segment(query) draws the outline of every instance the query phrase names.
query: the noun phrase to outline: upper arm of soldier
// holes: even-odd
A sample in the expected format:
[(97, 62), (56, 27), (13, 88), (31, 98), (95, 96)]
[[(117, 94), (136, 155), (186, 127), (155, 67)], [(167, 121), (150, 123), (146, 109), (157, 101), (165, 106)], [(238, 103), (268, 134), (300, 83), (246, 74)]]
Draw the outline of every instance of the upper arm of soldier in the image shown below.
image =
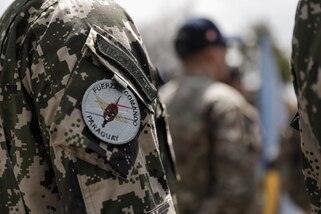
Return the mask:
[[(141, 103), (146, 100), (137, 87), (130, 87), (131, 83), (127, 82), (121, 74), (127, 72), (109, 59), (97, 52), (97, 34), (130, 56), (131, 42), (136, 41), (139, 37), (135, 31), (134, 25), (124, 19), (123, 29), (113, 26), (104, 26), (105, 29), (91, 23), (84, 21), (91, 11), (86, 11), (87, 5), (82, 5), (83, 13), (76, 17), (74, 11), (69, 14), (67, 2), (49, 5), (45, 10), (32, 24), (25, 39), (23, 48), (25, 68), (22, 79), (24, 86), (31, 97), (38, 116), (44, 142), (54, 149), (57, 163), (59, 158), (62, 162), (75, 156), (105, 170), (111, 170), (114, 174), (127, 177), (137, 154), (137, 143), (129, 142), (123, 145), (114, 146), (105, 142), (112, 138), (118, 141), (121, 136), (109, 134), (103, 130), (104, 114), (108, 104), (116, 103), (118, 98), (116, 89), (124, 87), (122, 96), (130, 99), (120, 99), (119, 103), (126, 108), (119, 109), (119, 113), (115, 119), (120, 124), (119, 129), (129, 124), (134, 124), (139, 127), (140, 123), (136, 119), (140, 116), (139, 104), (142, 110), (148, 108)], [(82, 102), (87, 91), (95, 91), (94, 84), (104, 80), (100, 85), (96, 85), (101, 91), (105, 87), (113, 88), (108, 96), (114, 97), (107, 100), (106, 97), (100, 97), (91, 93), (90, 101)], [(95, 105), (94, 110), (89, 113), (93, 116), (88, 119), (86, 126), (83, 105)], [(116, 160), (118, 155), (125, 156), (123, 163)], [(134, 141), (138, 133), (130, 137)], [(118, 83), (110, 79), (117, 77)], [(57, 168), (63, 173), (63, 166)], [(63, 5), (66, 10), (60, 10)], [(128, 103), (124, 106), (123, 100)], [(122, 168), (118, 164), (123, 164)], [(118, 84), (123, 86), (114, 86)]]
[(127, 15), (112, 1), (82, 1), (82, 5), (69, 1), (46, 1), (54, 3), (41, 10), (24, 39), (22, 50), (22, 63), (24, 67), (20, 73), (23, 84), (33, 105), (32, 117), (40, 126), (42, 139), (47, 148), (48, 161), (51, 165), (61, 198), (68, 204), (75, 199), (83, 200), (89, 213), (131, 212), (144, 213), (168, 210), (171, 198), (161, 162), (153, 112), (156, 100), (157, 92), (148, 73), (148, 62), (134, 23), (127, 19)]
[(218, 158), (219, 157), (236, 163), (242, 158), (239, 154), (248, 152), (250, 141), (249, 143), (248, 131), (246, 128), (246, 117), (244, 114), (245, 101), (243, 97), (237, 92), (229, 87), (223, 84), (217, 84), (208, 89), (204, 97), (206, 101), (211, 104), (210, 108), (211, 110), (209, 118), (210, 118), (210, 128), (212, 136), (215, 142), (214, 143), (215, 152)]

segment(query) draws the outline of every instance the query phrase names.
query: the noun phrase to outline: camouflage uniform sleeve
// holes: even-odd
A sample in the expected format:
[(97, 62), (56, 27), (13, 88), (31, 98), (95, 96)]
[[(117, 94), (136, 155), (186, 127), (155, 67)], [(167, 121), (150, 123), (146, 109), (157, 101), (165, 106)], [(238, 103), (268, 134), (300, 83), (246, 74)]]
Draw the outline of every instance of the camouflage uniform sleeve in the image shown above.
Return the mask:
[(259, 213), (260, 208), (256, 197), (259, 190), (258, 164), (260, 148), (260, 140), (257, 136), (253, 138), (253, 133), (258, 131), (253, 124), (253, 118), (248, 118), (240, 107), (230, 103), (221, 100), (213, 103), (209, 108), (210, 110), (206, 117), (209, 136), (211, 146), (210, 147), (209, 159), (211, 163), (209, 165), (211, 172), (209, 196), (203, 203), (202, 213), (208, 213), (218, 209), (220, 213)]
[(321, 213), (321, 186), (320, 167), (321, 155), (320, 151), (321, 141), (321, 133), (320, 129), (321, 125), (320, 115), (321, 97), (320, 90), (321, 86), (320, 77), (320, 64), (321, 44), (320, 35), (321, 31), (320, 22), (321, 17), (320, 8), (320, 2), (313, 0), (301, 0), (298, 4), (295, 20), (295, 25), (293, 33), (292, 46), (292, 56), (291, 65), (294, 87), (296, 92), (300, 117), (299, 122), (300, 126), (301, 144), (303, 155), (303, 172), (305, 179), (306, 187), (310, 201), (311, 207), (313, 213)]
[(8, 213), (25, 213), (25, 209), (22, 197), (21, 196), (18, 185), (15, 179), (11, 179), (15, 176), (14, 175), (12, 164), (9, 157), (8, 149), (5, 137), (4, 129), (2, 122), (2, 118), (0, 118), (0, 189), (0, 193), (1, 205), (0, 203), (1, 212)]
[[(21, 45), (21, 60), (17, 63), (26, 101), (30, 110), (28, 114), (37, 125), (38, 129), (25, 131), (41, 143), (45, 159), (41, 159), (50, 170), (42, 171), (46, 175), (42, 182), (50, 182), (55, 183), (54, 195), (61, 200), (54, 205), (63, 207), (63, 213), (175, 213), (171, 196), (161, 160), (157, 137), (154, 113), (155, 105), (155, 99), (152, 92), (152, 79), (146, 54), (135, 25), (124, 11), (112, 1), (81, 1), (76, 3), (65, 1), (47, 0), (40, 8), (28, 21), (29, 28), (25, 35), (17, 39)], [(132, 109), (139, 111), (140, 119), (138, 133), (127, 143), (120, 145), (111, 144), (98, 137), (108, 138), (117, 136), (109, 136), (101, 127), (86, 125), (82, 101), (86, 92), (94, 84), (102, 80), (111, 84), (103, 87), (120, 88), (133, 92), (131, 96), (137, 97), (137, 103), (130, 102)], [(33, 206), (42, 201), (28, 195), (28, 190), (20, 190), (25, 197)], [(133, 119), (119, 119), (121, 124), (137, 121)], [(126, 134), (126, 130), (120, 131), (125, 126), (119, 125), (120, 135)], [(99, 106), (102, 102), (98, 97), (93, 103)], [(105, 54), (105, 48), (112, 48), (110, 55)], [(102, 116), (104, 112), (103, 108), (94, 113)], [(29, 207), (32, 212), (37, 213), (36, 207)], [(143, 78), (145, 85), (140, 85)], [(35, 132), (39, 136), (32, 136)], [(98, 41), (102, 42), (100, 47)]]
[(1, 59), (0, 60), (0, 111), (1, 122), (0, 132), (1, 146), (0, 200), (0, 208), (2, 213), (55, 213), (60, 211), (58, 203), (59, 199), (56, 191), (56, 187), (54, 179), (51, 175), (51, 166), (41, 138), (41, 132), (38, 126), (37, 116), (33, 110), (28, 94), (22, 84), (20, 73), (27, 70), (29, 59), (26, 53), (29, 45), (35, 40), (28, 38), (29, 43), (22, 47), (22, 41), (25, 40), (24, 30), (30, 23), (29, 16), (35, 12), (33, 9), (26, 14), (22, 6), (26, 4), (35, 8), (39, 7), (39, 2), (23, 1), (15, 1), (9, 8), (5, 14), (1, 19), (0, 34), (1, 45), (0, 50)]

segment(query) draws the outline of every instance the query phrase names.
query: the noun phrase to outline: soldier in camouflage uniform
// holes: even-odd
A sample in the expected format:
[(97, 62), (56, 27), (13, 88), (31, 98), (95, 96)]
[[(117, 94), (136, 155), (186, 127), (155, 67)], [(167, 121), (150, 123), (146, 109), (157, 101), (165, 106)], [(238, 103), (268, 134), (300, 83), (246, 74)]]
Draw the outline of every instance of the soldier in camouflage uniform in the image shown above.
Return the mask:
[(155, 87), (157, 74), (146, 53), (139, 34), (132, 20), (124, 10), (111, 0), (16, 0), (8, 9), (0, 21), (0, 195), (0, 213), (109, 213), (175, 213), (169, 189), (160, 156), (156, 121), (164, 115), (160, 108), (156, 108), (158, 100)]
[(215, 25), (209, 20), (201, 18), (187, 21), (179, 30), (175, 43), (175, 48), (178, 55), (182, 60), (184, 68), (184, 76), (169, 81), (160, 91), (161, 97), (167, 106), (170, 129), (172, 134), (178, 172), (182, 178), (177, 187), (178, 205), (181, 214), (194, 214), (198, 213), (215, 214), (257, 214), (261, 212), (258, 192), (259, 180), (258, 166), (261, 142), (260, 127), (257, 112), (253, 109), (239, 92), (227, 85), (219, 82), (226, 79), (228, 73), (226, 64), (224, 60), (226, 49), (225, 39)]
[(295, 21), (292, 44), (292, 56), (291, 65), (293, 76), (293, 82), (298, 101), (299, 121), (299, 126), (301, 138), (301, 147), (303, 155), (303, 172), (311, 208), (313, 213), (321, 213), (321, 148), (321, 122), (320, 118), (321, 104), (321, 96), (320, 92), (321, 86), (320, 72), (321, 66), (321, 38), (320, 40), (321, 27), (320, 23), (321, 17), (321, 5), (320, 1), (314, 0), (301, 0), (298, 4)]

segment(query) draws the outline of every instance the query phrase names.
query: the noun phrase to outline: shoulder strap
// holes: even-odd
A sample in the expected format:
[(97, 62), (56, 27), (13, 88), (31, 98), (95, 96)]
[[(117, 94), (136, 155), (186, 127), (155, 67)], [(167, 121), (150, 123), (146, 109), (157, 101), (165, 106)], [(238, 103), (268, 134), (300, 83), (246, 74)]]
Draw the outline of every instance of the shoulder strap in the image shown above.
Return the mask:
[(143, 93), (147, 99), (151, 102), (157, 97), (157, 90), (154, 85), (150, 82), (138, 64), (127, 54), (122, 50), (105, 39), (100, 35), (98, 33), (97, 36), (96, 48), (98, 52), (108, 58), (119, 66), (126, 71), (129, 76), (133, 79)]

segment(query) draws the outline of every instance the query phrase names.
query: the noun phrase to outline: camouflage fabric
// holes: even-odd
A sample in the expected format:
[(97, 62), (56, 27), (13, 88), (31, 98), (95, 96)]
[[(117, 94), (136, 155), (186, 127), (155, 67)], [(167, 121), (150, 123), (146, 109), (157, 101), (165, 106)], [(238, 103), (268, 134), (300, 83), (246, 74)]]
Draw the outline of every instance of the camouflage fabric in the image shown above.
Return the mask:
[[(132, 20), (124, 10), (112, 1), (106, 0), (16, 0), (5, 13), (0, 21), (0, 193), (0, 213), (118, 213), (175, 213), (160, 156), (155, 121), (156, 100), (152, 85), (155, 81), (153, 70), (138, 32)], [(140, 108), (141, 122), (137, 136), (127, 144), (114, 145), (99, 140), (86, 126), (81, 112), (83, 95), (90, 85), (100, 80), (112, 78), (135, 93)], [(109, 58), (103, 54), (104, 48), (119, 51), (114, 53), (116, 58)], [(140, 80), (137, 76), (146, 78), (143, 86), (138, 84)]]
[(321, 41), (320, 37), (321, 29), (320, 21), (321, 17), (320, 2), (316, 0), (301, 0), (298, 4), (296, 13), (292, 44), (292, 54), (291, 67), (293, 75), (293, 81), (298, 101), (298, 106), (300, 117), (299, 121), (301, 140), (301, 147), (303, 154), (303, 172), (311, 208), (313, 213), (321, 213), (321, 172), (320, 168), (321, 156), (321, 152), (320, 148), (321, 144), (321, 123), (320, 116), (321, 96), (320, 92), (321, 86), (320, 78), (321, 60)]
[(169, 81), (159, 92), (167, 107), (169, 115), (169, 124), (172, 135), (174, 148), (176, 156), (177, 170), (180, 175), (181, 179), (177, 186), (177, 191), (179, 212), (183, 214), (195, 213), (218, 214), (243, 214), (260, 213), (260, 190), (259, 186), (260, 174), (258, 169), (261, 140), (260, 128), (257, 113), (236, 90), (222, 83), (215, 83), (203, 76), (195, 75), (188, 75)]
[[(278, 156), (275, 166), (276, 166), (281, 177), (281, 187), (282, 191), (288, 195), (294, 203), (307, 213), (309, 213), (310, 208), (307, 194), (304, 181), (304, 177), (302, 173), (302, 154), (300, 144), (300, 135), (298, 131), (294, 129), (290, 126), (286, 126), (282, 131), (280, 145), (280, 153)], [(290, 116), (295, 115), (297, 109), (291, 107), (287, 108), (290, 109)]]

